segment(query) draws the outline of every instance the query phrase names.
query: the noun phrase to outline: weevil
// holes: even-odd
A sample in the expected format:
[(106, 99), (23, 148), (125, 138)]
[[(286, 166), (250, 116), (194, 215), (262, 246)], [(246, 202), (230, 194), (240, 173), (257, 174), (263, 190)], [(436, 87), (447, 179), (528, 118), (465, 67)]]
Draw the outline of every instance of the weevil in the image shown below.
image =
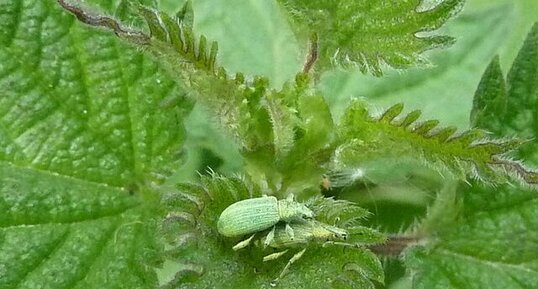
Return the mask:
[[(301, 222), (313, 218), (313, 212), (303, 204), (295, 201), (293, 195), (289, 195), (287, 199), (278, 200), (272, 196), (265, 196), (257, 198), (246, 199), (232, 204), (225, 209), (221, 214), (218, 220), (217, 225), (218, 232), (225, 237), (236, 237), (263, 231), (272, 227), (274, 227), (268, 237), (267, 242), (270, 242), (275, 230), (275, 225), (280, 222), (284, 222), (287, 235), (292, 239), (294, 234), (293, 229), (287, 224), (291, 222)], [(235, 250), (245, 247), (253, 237), (241, 242), (234, 247)]]
[[(289, 260), (277, 278), (270, 283), (275, 286), (278, 282), (287, 272), (292, 264), (301, 258), (306, 251), (306, 247), (312, 243), (322, 243), (322, 247), (330, 244), (348, 246), (356, 246), (345, 242), (348, 237), (348, 231), (344, 229), (326, 224), (312, 219), (304, 222), (296, 223), (291, 223), (295, 235), (292, 239), (286, 231), (285, 224), (280, 223), (276, 225), (274, 230), (271, 230), (265, 235), (264, 242), (260, 238), (256, 245), (263, 243), (264, 248), (267, 246), (277, 249), (285, 249), (268, 255), (262, 258), (264, 262), (277, 259), (287, 253), (290, 248), (304, 248), (293, 255)], [(244, 241), (244, 248), (251, 242), (255, 235)], [(274, 236), (268, 236), (272, 234)]]

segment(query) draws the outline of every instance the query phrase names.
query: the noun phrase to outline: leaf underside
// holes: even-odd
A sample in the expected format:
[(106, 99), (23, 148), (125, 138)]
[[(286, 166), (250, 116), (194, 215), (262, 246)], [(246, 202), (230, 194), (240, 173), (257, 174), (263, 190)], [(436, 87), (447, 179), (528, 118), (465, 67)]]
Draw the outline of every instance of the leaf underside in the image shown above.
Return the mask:
[[(483, 76), (481, 83), (476, 93), (471, 118), (473, 126), (484, 128), (492, 132), (497, 136), (517, 136), (535, 140), (538, 135), (538, 113), (536, 108), (538, 104), (538, 85), (536, 80), (538, 76), (538, 70), (537, 66), (538, 60), (538, 24), (535, 24), (529, 33), (518, 55), (505, 80), (501, 70), (498, 58), (493, 59)], [(516, 156), (525, 159), (534, 165), (538, 165), (538, 147), (536, 141), (530, 141), (523, 145)]]
[(464, 180), (471, 171), (473, 177), (492, 183), (501, 182), (507, 173), (499, 160), (507, 153), (513, 150), (523, 142), (517, 139), (497, 140), (488, 140), (486, 132), (478, 129), (470, 130), (457, 134), (455, 127), (437, 128), (439, 122), (435, 120), (416, 122), (420, 115), (420, 111), (416, 110), (404, 115), (400, 115), (403, 110), (403, 104), (398, 104), (391, 107), (378, 116), (370, 115), (364, 102), (355, 99), (349, 107), (341, 122), (339, 132), (341, 145), (337, 148), (335, 161), (340, 167), (356, 166), (381, 156), (397, 161), (418, 160), (438, 171), (449, 174)]
[(295, 23), (296, 29), (300, 34), (305, 32), (318, 34), (320, 41), (320, 58), (318, 64), (324, 71), (335, 64), (343, 67), (357, 66), (364, 72), (368, 71), (377, 76), (381, 76), (383, 63), (395, 68), (406, 68), (426, 61), (420, 54), (431, 48), (446, 46), (454, 42), (454, 38), (447, 36), (433, 35), (429, 32), (436, 30), (450, 18), (460, 11), (465, 1), (459, 0), (450, 0), (440, 1), (435, 7), (425, 7), (420, 0), (406, 1), (372, 1), (362, 0), (331, 2), (325, 1), (281, 0), (279, 1)]

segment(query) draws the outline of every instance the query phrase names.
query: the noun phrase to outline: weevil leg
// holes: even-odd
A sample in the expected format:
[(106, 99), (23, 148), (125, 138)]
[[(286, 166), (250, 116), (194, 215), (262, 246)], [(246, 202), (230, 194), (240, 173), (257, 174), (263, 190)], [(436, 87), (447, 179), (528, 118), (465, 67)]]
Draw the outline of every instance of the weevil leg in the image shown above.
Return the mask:
[(251, 235), (249, 238), (242, 241), (238, 243), (231, 248), (235, 251), (236, 251), (243, 248), (247, 247), (250, 243), (256, 234)]
[(285, 231), (288, 236), (291, 240), (294, 240), (294, 236), (295, 237), (293, 228), (287, 223), (286, 223), (285, 227)]
[(304, 249), (294, 255), (288, 262), (278, 277), (271, 282), (271, 286), (276, 286), (276, 285), (281, 278), (286, 274), (289, 269), (290, 266), (295, 262), (300, 259), (305, 252), (306, 250), (306, 248), (304, 248)]
[(279, 252), (273, 253), (263, 257), (263, 262), (270, 261), (270, 260), (274, 260), (280, 257), (288, 252), (287, 248), (286, 250)]
[(347, 247), (352, 247), (359, 248), (360, 246), (361, 245), (351, 243), (341, 242), (331, 241), (327, 241), (323, 243), (322, 246), (324, 248), (330, 245), (337, 245)]
[(270, 232), (266, 235), (263, 246), (264, 246), (264, 249), (272, 243), (274, 239), (275, 232), (276, 226), (273, 226), (273, 227)]

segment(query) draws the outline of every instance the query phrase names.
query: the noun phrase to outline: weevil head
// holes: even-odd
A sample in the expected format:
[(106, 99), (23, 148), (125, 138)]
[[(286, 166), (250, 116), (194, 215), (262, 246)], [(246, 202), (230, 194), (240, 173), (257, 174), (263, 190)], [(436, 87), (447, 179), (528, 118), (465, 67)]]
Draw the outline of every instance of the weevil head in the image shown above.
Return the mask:
[(348, 236), (348, 235), (347, 231), (344, 230), (339, 228), (340, 231), (339, 232), (335, 232), (334, 231), (333, 236), (335, 239), (346, 240), (347, 240)]
[(325, 242), (330, 241), (343, 241), (347, 240), (348, 236), (347, 230), (334, 226), (329, 225), (318, 221), (312, 221), (311, 234), (312, 232), (312, 238), (316, 240)]
[(300, 220), (311, 219), (314, 217), (314, 213), (305, 205), (296, 201), (292, 198), (288, 197), (288, 198), (278, 201), (280, 220), (287, 222)]
[(345, 230), (344, 229), (333, 226), (325, 225), (325, 229), (329, 232), (330, 232), (331, 238), (333, 240), (347, 240), (348, 236), (348, 232)]

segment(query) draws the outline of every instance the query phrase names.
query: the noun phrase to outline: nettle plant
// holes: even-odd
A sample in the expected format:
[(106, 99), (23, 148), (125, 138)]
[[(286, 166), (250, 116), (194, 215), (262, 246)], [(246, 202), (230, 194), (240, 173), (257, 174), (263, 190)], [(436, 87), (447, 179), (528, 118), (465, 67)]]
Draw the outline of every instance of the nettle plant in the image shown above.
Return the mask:
[[(284, 14), (302, 53), (291, 56), (304, 62), (282, 85), (272, 77), (225, 69), (217, 43), (200, 34), (195, 23), (197, 3), (170, 1), (51, 1), (7, 0), (0, 2), (0, 224), (0, 288), (293, 288), (538, 288), (538, 175), (532, 166), (538, 164), (538, 26), (534, 26), (505, 78), (497, 56), (489, 64), (475, 92), (468, 130), (439, 125), (440, 121), (423, 119), (419, 110), (406, 111), (400, 102), (379, 110), (367, 96), (354, 95), (336, 105), (328, 96), (332, 87), (323, 83), (325, 73), (332, 69), (355, 70), (381, 78), (388, 71), (429, 66), (424, 51), (451, 45), (455, 39), (435, 31), (461, 10), (464, 0), (424, 1), (276, 1), (280, 8), (262, 13)], [(226, 147), (229, 140), (211, 144), (197, 178), (183, 183), (177, 176), (194, 174), (196, 167), (184, 167), (187, 141), (186, 123), (196, 101), (211, 115), (203, 123), (215, 123), (234, 143), (233, 149)], [(218, 162), (231, 162), (240, 158), (241, 169), (219, 169)], [(383, 203), (392, 196), (403, 199), (404, 205), (394, 207)], [(236, 51), (250, 43), (234, 43)], [(481, 15), (480, 21), (500, 23)], [(259, 55), (245, 53), (244, 58), (255, 59)], [(219, 158), (219, 150), (234, 156)]]

